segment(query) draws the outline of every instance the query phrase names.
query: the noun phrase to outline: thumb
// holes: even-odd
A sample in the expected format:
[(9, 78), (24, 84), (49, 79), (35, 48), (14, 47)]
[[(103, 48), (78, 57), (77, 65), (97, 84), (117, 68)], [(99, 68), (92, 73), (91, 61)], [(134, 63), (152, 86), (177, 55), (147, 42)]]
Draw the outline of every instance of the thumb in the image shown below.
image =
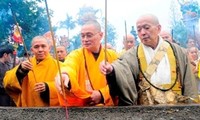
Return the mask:
[(64, 86), (68, 88), (69, 87), (68, 83), (69, 85), (69, 79), (68, 75), (64, 74), (63, 78), (64, 76)]
[(61, 82), (60, 76), (57, 75), (55, 78), (55, 81), (56, 87), (58, 90), (59, 92), (61, 89), (61, 84), (60, 80)]

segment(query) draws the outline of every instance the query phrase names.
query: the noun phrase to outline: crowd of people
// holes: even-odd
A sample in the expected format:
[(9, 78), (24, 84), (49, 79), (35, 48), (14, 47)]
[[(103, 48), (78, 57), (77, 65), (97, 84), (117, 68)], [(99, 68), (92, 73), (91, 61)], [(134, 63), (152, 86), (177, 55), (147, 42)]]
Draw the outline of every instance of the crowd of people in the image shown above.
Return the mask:
[(31, 48), (31, 55), (27, 53), (25, 54), (29, 56), (19, 62), (20, 63), (12, 68), (9, 65), (13, 51), (8, 47), (0, 46), (0, 83), (0, 106), (34, 107), (71, 106), (119, 106), (142, 105), (158, 105), (199, 103), (200, 85), (199, 59), (198, 58), (199, 52), (195, 42), (190, 44), (192, 40), (188, 38), (188, 44), (187, 48), (183, 48), (174, 41), (170, 33), (162, 28), (157, 17), (152, 14), (146, 14), (138, 17), (136, 24), (137, 33), (140, 40), (139, 45), (135, 45), (136, 40), (134, 36), (130, 34), (123, 36), (123, 41), (124, 49), (119, 53), (117, 53), (110, 44), (102, 45), (101, 42), (104, 36), (100, 24), (95, 20), (88, 20), (81, 28), (80, 35), (82, 47), (67, 53), (66, 48), (60, 45), (56, 47), (56, 53), (59, 63), (50, 53), (51, 46), (49, 40), (42, 36), (37, 36), (32, 39)]

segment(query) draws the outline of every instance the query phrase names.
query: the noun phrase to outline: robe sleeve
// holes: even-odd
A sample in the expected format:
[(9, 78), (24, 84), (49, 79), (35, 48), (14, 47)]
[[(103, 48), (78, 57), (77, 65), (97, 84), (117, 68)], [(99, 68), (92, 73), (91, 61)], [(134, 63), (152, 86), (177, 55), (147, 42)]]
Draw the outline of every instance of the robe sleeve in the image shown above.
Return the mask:
[(55, 106), (59, 104), (58, 101), (58, 99), (57, 90), (55, 86), (55, 82), (53, 81), (49, 81), (51, 82), (46, 82), (47, 86), (48, 84), (49, 90), (49, 101), (50, 99), (49, 103), (50, 101), (50, 106)]
[(100, 89), (100, 91), (103, 97), (104, 103), (109, 103), (111, 99), (110, 100), (109, 88), (107, 84), (106, 87)]
[(132, 105), (136, 104), (138, 96), (134, 78), (129, 67), (129, 66), (125, 60), (118, 59), (117, 61), (116, 61), (112, 64), (115, 72), (116, 82), (117, 85), (119, 90), (118, 89), (119, 93), (118, 92), (119, 99), (119, 105)]
[(74, 51), (68, 55), (67, 58), (65, 66), (62, 66), (61, 70), (62, 72), (66, 72), (68, 75), (70, 79), (71, 88), (70, 91), (72, 94), (81, 99), (87, 99), (90, 97), (90, 93), (89, 95), (86, 91), (82, 90), (78, 82), (79, 79), (84, 79), (82, 78), (78, 78), (81, 76), (78, 76), (78, 72), (80, 68), (80, 65), (79, 67), (81, 60), (80, 53), (76, 51)]
[(16, 67), (6, 72), (5, 76), (3, 81), (4, 87), (6, 91), (12, 98), (17, 106), (20, 106), (21, 99), (20, 98), (21, 93), (22, 89), (20, 84), (17, 78), (16, 73), (16, 72), (18, 68), (18, 66), (16, 66)]

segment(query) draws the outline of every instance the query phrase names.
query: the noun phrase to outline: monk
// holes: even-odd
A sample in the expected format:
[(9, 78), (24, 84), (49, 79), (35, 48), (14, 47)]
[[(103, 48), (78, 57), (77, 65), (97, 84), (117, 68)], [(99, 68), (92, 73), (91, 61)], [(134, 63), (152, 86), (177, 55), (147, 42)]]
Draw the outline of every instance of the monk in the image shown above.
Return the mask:
[(65, 62), (65, 61), (67, 54), (66, 48), (63, 46), (61, 45), (56, 47), (56, 51), (58, 56), (59, 61), (64, 62)]
[(173, 42), (173, 39), (170, 32), (166, 30), (162, 30), (159, 34), (162, 38), (164, 40), (171, 42)]
[(51, 57), (49, 53), (50, 49), (48, 40), (42, 36), (37, 36), (33, 38), (31, 46), (31, 50), (34, 55), (33, 58), (30, 58), (30, 61), (28, 60), (23, 61), (21, 64), (15, 67), (6, 73), (5, 77), (4, 78), (4, 86), (7, 92), (13, 99), (17, 107), (34, 107), (55, 106), (59, 106), (58, 98), (56, 90), (55, 83), (54, 79), (58, 71), (57, 65), (55, 60)]
[(124, 54), (126, 51), (135, 46), (135, 38), (132, 34), (128, 34), (125, 36), (123, 36), (123, 45), (124, 45), (123, 49), (120, 53), (120, 55)]
[(134, 104), (143, 105), (171, 104), (198, 102), (197, 89), (194, 75), (192, 72), (188, 58), (184, 51), (181, 47), (176, 44), (164, 41), (159, 35), (160, 29), (161, 31), (161, 26), (157, 17), (151, 14), (146, 14), (140, 17), (139, 17), (136, 23), (138, 35), (141, 41), (141, 42), (137, 48), (131, 48), (128, 52), (123, 55), (117, 60), (111, 64), (109, 63), (105, 64), (104, 60), (101, 62), (100, 69), (103, 74), (106, 74), (107, 80), (110, 87), (110, 92), (112, 96), (119, 96), (119, 105), (136, 105)]
[[(101, 31), (101, 27), (99, 23), (95, 20), (92, 20), (87, 22), (82, 26), (81, 31), (81, 36), (82, 48), (77, 49), (68, 54), (67, 58), (65, 62), (65, 67), (62, 68), (62, 77), (64, 82), (64, 86), (67, 90), (65, 93), (61, 88), (60, 79), (58, 75), (56, 79), (56, 84), (58, 91), (60, 103), (63, 106), (95, 106), (104, 105), (109, 106), (114, 105), (114, 102), (109, 93), (109, 88), (107, 84), (106, 78), (99, 70), (99, 65), (101, 61), (105, 59), (105, 55), (104, 48), (101, 44), (101, 40), (103, 36), (103, 32)], [(107, 62), (111, 62), (117, 59), (117, 54), (114, 50), (107, 49), (106, 53), (107, 55)], [(66, 94), (66, 100), (64, 97)]]

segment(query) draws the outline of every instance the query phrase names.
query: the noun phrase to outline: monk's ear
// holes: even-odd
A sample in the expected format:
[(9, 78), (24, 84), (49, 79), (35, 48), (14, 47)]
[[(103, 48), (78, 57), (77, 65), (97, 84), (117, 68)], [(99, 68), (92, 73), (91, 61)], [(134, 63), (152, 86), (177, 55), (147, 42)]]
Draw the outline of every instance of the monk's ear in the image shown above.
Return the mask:
[(157, 25), (158, 33), (162, 32), (161, 31), (161, 25), (159, 25), (161, 24)]
[(100, 35), (101, 39), (104, 37), (104, 33), (103, 32), (99, 32), (99, 37)]
[(31, 47), (30, 49), (33, 54), (33, 48)]

